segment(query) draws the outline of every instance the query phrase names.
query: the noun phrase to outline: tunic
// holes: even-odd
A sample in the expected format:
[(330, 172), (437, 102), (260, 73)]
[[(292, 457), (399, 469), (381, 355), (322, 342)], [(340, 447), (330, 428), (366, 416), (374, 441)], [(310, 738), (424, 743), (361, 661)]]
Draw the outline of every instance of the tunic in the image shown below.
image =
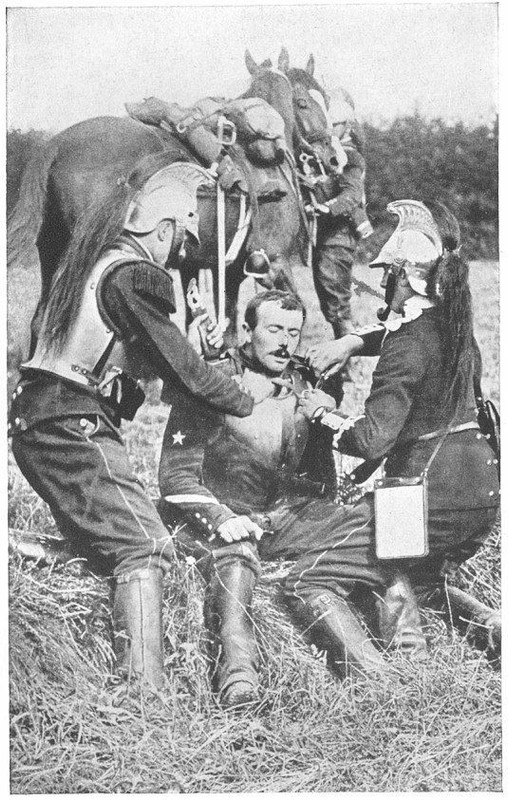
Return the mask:
[[(39, 369), (24, 369), (14, 395), (10, 415), (13, 453), (21, 470), (34, 489), (49, 505), (59, 529), (69, 540), (77, 555), (87, 558), (91, 567), (100, 574), (120, 575), (149, 568), (167, 569), (173, 554), (173, 544), (152, 503), (132, 471), (118, 426), (120, 422), (116, 409), (92, 387)], [(235, 414), (248, 415), (252, 408), (252, 399), (236, 384), (200, 359), (168, 316), (173, 295), (171, 277), (147, 261), (147, 253), (129, 237), (115, 245), (129, 260), (108, 274), (101, 283), (98, 300), (113, 328), (120, 332), (130, 359), (176, 385), (187, 398), (199, 395), (201, 405), (209, 403)]]

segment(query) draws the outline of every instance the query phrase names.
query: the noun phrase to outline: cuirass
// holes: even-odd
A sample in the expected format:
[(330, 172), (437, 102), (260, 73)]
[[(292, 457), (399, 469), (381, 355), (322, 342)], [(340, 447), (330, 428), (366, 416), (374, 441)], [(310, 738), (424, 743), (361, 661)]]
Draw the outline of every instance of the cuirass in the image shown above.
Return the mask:
[[(302, 414), (296, 410), (297, 398), (292, 391), (284, 387), (275, 387), (270, 377), (247, 369), (242, 376), (242, 384), (253, 391), (254, 396), (262, 395), (266, 392), (267, 397), (255, 405), (250, 416), (243, 418), (227, 415), (225, 419), (225, 428), (228, 435), (232, 435), (242, 444), (251, 448), (254, 458), (258, 461), (263, 461), (268, 468), (277, 468), (282, 466), (290, 470), (298, 464), (306, 444), (308, 435), (308, 423)], [(297, 372), (293, 375), (294, 389), (299, 393), (308, 386)]]
[[(116, 262), (123, 260), (136, 260), (127, 252), (118, 248), (109, 251), (97, 262), (86, 282), (80, 307), (61, 351), (56, 352), (43, 319), (41, 331), (33, 357), (22, 367), (44, 370), (88, 386), (92, 382), (86, 375), (93, 372), (114, 337), (114, 333), (100, 314), (97, 297), (97, 288), (101, 278), (109, 267)], [(126, 364), (126, 352), (122, 340), (116, 340), (100, 375), (95, 376), (99, 381), (105, 371), (112, 366), (124, 371)]]

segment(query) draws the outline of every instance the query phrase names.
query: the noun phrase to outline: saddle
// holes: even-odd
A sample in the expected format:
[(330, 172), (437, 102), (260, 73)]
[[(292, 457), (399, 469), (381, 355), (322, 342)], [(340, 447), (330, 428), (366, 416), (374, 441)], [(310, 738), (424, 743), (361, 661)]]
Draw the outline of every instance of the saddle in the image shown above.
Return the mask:
[(189, 108), (185, 108), (176, 103), (168, 103), (156, 97), (150, 97), (138, 103), (126, 103), (125, 107), (131, 117), (146, 124), (158, 127), (176, 136), (188, 146), (206, 166), (216, 168), (223, 188), (230, 188), (236, 182), (241, 182), (243, 176), (235, 174), (236, 181), (232, 181), (235, 166), (225, 152), (228, 146), (234, 144), (237, 137), (248, 159), (257, 165), (266, 166), (283, 162), (287, 148), (283, 120), (279, 113), (261, 98), (241, 98), (229, 101), (223, 98), (203, 98)]
[[(267, 271), (267, 257), (264, 251), (259, 222), (259, 204), (279, 201), (291, 191), (295, 192), (304, 224), (309, 229), (292, 157), (285, 138), (285, 126), (281, 115), (263, 99), (255, 97), (232, 99), (205, 97), (188, 109), (152, 96), (140, 102), (125, 103), (125, 107), (130, 117), (155, 128), (167, 145), (174, 148), (175, 137), (192, 151), (197, 158), (216, 178), (222, 190), (238, 190), (240, 201), (237, 231), (225, 256), (227, 265), (235, 260), (250, 230), (250, 254), (244, 267), (245, 274), (256, 276)], [(277, 165), (280, 176), (273, 173), (267, 174), (263, 168)]]

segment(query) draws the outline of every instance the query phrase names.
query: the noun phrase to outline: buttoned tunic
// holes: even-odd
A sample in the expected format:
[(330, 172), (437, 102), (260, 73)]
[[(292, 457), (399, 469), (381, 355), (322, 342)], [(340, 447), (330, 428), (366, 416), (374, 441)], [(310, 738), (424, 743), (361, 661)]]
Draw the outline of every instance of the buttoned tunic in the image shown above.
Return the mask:
[[(118, 575), (153, 567), (167, 569), (173, 555), (173, 544), (152, 503), (132, 470), (119, 429), (120, 420), (117, 408), (90, 384), (29, 366), (22, 374), (11, 405), (10, 422), (13, 438), (12, 449), (20, 469), (34, 489), (49, 505), (58, 527), (70, 541), (76, 555), (87, 558), (91, 567), (99, 573)], [(123, 261), (111, 270), (97, 286), (86, 286), (85, 291), (92, 290), (109, 328), (117, 331), (125, 346), (128, 362), (147, 367), (155, 374), (178, 385), (184, 397), (200, 396), (200, 400), (237, 414), (250, 414), (253, 400), (236, 384), (200, 359), (170, 319), (173, 296), (171, 276), (148, 259), (149, 254), (130, 237), (117, 242), (114, 251)]]
[[(405, 305), (406, 316), (365, 333), (367, 354), (379, 355), (364, 413), (357, 417), (341, 418), (339, 411), (323, 416), (320, 424), (331, 431), (334, 447), (344, 453), (369, 460), (385, 458), (385, 475), (411, 477), (422, 474), (442, 436), (426, 438), (429, 434), (446, 431), (449, 425), (467, 428), (446, 436), (428, 472), (429, 539), (430, 553), (427, 560), (423, 559), (413, 565), (422, 582), (431, 561), (436, 567), (445, 557), (459, 563), (474, 553), (487, 536), (495, 519), (499, 502), (499, 487), (496, 458), (489, 444), (475, 423), (477, 418), (472, 376), (466, 390), (449, 412), (444, 409), (443, 355), (446, 344), (439, 329), (438, 310), (427, 298), (415, 296)], [(373, 508), (373, 495), (367, 495), (359, 502)], [(369, 535), (374, 542), (374, 520), (372, 511)]]

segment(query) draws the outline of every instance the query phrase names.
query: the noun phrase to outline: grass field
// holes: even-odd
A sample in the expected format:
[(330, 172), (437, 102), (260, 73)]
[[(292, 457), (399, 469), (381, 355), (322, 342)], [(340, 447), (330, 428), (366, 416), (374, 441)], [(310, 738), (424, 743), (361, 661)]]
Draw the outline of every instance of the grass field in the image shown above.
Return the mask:
[[(176, 563), (167, 581), (164, 612), (166, 669), (172, 686), (167, 709), (134, 695), (128, 708), (115, 707), (102, 687), (103, 674), (112, 666), (109, 640), (108, 587), (83, 570), (81, 562), (38, 564), (10, 554), (11, 793), (175, 793), (402, 791), (501, 791), (501, 675), (467, 637), (457, 633), (435, 612), (424, 612), (432, 659), (420, 667), (397, 661), (400, 679), (396, 684), (357, 679), (338, 682), (310, 651), (289, 621), (276, 597), (278, 565), (267, 565), (255, 595), (254, 612), (262, 660), (263, 705), (256, 712), (238, 716), (218, 709), (209, 690), (201, 613), (203, 588), (192, 564)], [(484, 391), (498, 403), (499, 357), (498, 263), (476, 261), (471, 269), (477, 335), (484, 358)], [(153, 498), (157, 498), (156, 471), (162, 436), (169, 409), (159, 404), (153, 386), (149, 400), (124, 433), (136, 472)], [(500, 606), (500, 530), (496, 527), (484, 549), (463, 567), (453, 581), (492, 606)], [(49, 511), (30, 489), (9, 456), (10, 529), (56, 534)], [(25, 300), (30, 293), (25, 273), (10, 276), (10, 349), (13, 354), (26, 330)], [(347, 385), (346, 410), (358, 411), (368, 391), (373, 359), (353, 364), (354, 382)], [(307, 271), (296, 275), (310, 312), (304, 341), (330, 334), (317, 309)], [(380, 301), (364, 295), (354, 297), (354, 316), (359, 325), (371, 321)], [(373, 286), (378, 275), (361, 266), (355, 273)]]

